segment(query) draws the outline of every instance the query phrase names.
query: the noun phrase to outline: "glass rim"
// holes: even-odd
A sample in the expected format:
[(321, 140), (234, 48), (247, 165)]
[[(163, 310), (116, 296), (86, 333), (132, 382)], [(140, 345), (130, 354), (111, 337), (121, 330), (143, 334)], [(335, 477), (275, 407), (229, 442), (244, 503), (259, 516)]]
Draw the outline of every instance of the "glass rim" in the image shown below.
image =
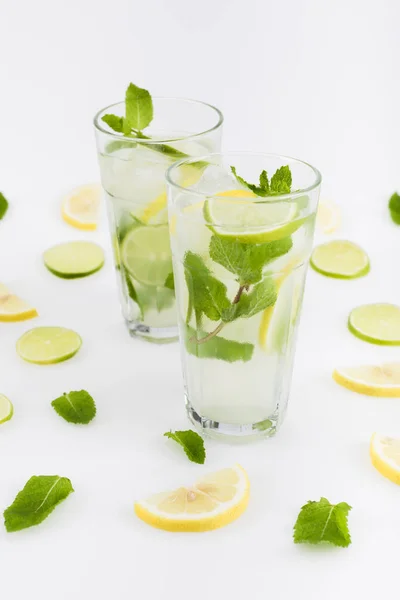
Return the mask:
[[(166, 137), (148, 140), (140, 138), (140, 145), (148, 145), (164, 143), (176, 142), (198, 137), (212, 132), (218, 129), (224, 122), (224, 117), (222, 112), (215, 106), (209, 103), (202, 101), (184, 97), (162, 96), (155, 96), (152, 100), (159, 101), (170, 100), (181, 101), (192, 104), (200, 105), (212, 109), (216, 114), (218, 118), (216, 124), (209, 128), (198, 132), (182, 136)], [(119, 105), (124, 104), (124, 100), (111, 104), (99, 110), (95, 115), (93, 119), (93, 122), (95, 129), (115, 139), (122, 140), (128, 140), (134, 142), (136, 138), (131, 138), (123, 134), (108, 130), (101, 123), (101, 115)]]
[(315, 180), (311, 185), (285, 194), (276, 194), (267, 197), (255, 196), (256, 200), (265, 202), (268, 197), (272, 201), (289, 200), (313, 191), (322, 183), (322, 176), (320, 171), (307, 162), (287, 155), (272, 153), (244, 151), (219, 152), (201, 156), (193, 156), (181, 159), (172, 164), (166, 171), (165, 176), (168, 184), (181, 191), (202, 197), (211, 197), (214, 195), (207, 192), (190, 188), (190, 187), (181, 185), (174, 180), (172, 174), (183, 165), (189, 165), (198, 162), (208, 162), (211, 157), (237, 156), (250, 156), (270, 158), (279, 158), (304, 165), (310, 169), (315, 175)]

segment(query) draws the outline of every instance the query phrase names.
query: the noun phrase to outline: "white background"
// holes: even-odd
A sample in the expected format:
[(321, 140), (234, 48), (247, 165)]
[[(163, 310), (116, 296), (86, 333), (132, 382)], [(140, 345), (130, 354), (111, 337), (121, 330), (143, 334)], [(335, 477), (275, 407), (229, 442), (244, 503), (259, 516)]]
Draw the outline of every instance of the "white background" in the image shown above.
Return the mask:
[[(329, 378), (334, 365), (399, 358), (398, 350), (371, 346), (352, 337), (345, 328), (350, 308), (365, 301), (399, 301), (399, 231), (389, 220), (386, 208), (388, 196), (400, 185), (399, 1), (395, 0), (245, 0), (140, 0), (0, 0), (0, 188), (10, 200), (11, 209), (0, 225), (0, 280), (39, 308), (40, 318), (31, 322), (0, 325), (0, 390), (14, 401), (16, 415), (0, 430), (0, 506), (3, 511), (32, 474), (57, 474), (71, 478), (76, 491), (39, 527), (10, 535), (0, 528), (0, 596), (8, 599), (124, 599), (277, 598), (369, 598), (397, 593), (398, 583), (400, 489), (380, 476), (369, 463), (368, 442), (373, 430), (400, 435), (400, 400), (363, 397), (340, 388)], [(371, 254), (372, 272), (366, 279), (344, 282), (309, 274), (288, 418), (277, 438), (248, 446), (229, 446), (207, 441), (208, 459), (204, 468), (191, 464), (161, 433), (171, 428), (185, 428), (178, 346), (154, 347), (128, 338), (120, 318), (104, 214), (100, 232), (84, 235), (62, 223), (59, 214), (59, 198), (74, 185), (99, 179), (91, 120), (96, 110), (121, 98), (130, 80), (157, 95), (182, 95), (214, 103), (225, 113), (224, 148), (288, 153), (315, 164), (324, 174), (323, 196), (335, 199), (343, 209), (344, 225), (340, 235), (361, 242)], [(247, 468), (253, 488), (249, 509), (237, 523), (213, 533), (184, 535), (155, 531), (138, 521), (132, 513), (133, 499), (195, 479), (200, 474), (238, 461)], [(292, 527), (302, 503), (323, 496), (353, 505), (349, 521), (354, 544), (349, 549), (311, 548), (292, 544)], [(15, 341), (29, 327), (44, 324), (70, 326), (82, 335), (84, 344), (78, 356), (66, 363), (45, 368), (24, 363), (15, 355)], [(109, 261), (100, 273), (85, 280), (65, 281), (55, 278), (42, 267), (41, 252), (55, 242), (84, 238), (99, 241), (107, 250)], [(98, 417), (86, 428), (65, 424), (49, 405), (63, 391), (87, 388), (97, 401)]]

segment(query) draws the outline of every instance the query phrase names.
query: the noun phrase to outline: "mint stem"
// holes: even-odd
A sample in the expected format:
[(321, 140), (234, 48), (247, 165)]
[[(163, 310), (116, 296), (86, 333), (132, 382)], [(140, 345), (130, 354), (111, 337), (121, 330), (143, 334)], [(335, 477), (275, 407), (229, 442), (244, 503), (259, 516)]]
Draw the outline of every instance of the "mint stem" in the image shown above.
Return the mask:
[[(199, 344), (205, 343), (217, 335), (218, 335), (225, 325), (225, 324), (222, 320), (215, 329), (206, 336), (200, 339), (194, 337), (189, 341), (195, 341)], [(246, 284), (240, 285), (240, 286), (232, 303), (234, 305), (238, 303), (244, 290), (248, 291), (250, 285)]]

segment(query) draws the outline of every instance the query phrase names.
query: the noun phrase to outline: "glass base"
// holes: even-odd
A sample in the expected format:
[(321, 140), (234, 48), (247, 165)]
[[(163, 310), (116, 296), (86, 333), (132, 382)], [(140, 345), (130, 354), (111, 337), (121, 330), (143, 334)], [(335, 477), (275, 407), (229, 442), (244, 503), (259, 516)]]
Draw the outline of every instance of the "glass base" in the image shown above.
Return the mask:
[(247, 442), (263, 438), (267, 438), (276, 434), (278, 422), (278, 416), (275, 414), (259, 422), (242, 424), (225, 423), (201, 416), (193, 407), (186, 396), (185, 401), (186, 409), (189, 419), (192, 423), (202, 434), (212, 438), (229, 442)]
[(152, 327), (142, 323), (129, 321), (125, 319), (125, 322), (128, 330), (131, 337), (139, 338), (152, 343), (161, 344), (175, 342), (179, 338), (177, 326), (173, 326), (161, 328)]

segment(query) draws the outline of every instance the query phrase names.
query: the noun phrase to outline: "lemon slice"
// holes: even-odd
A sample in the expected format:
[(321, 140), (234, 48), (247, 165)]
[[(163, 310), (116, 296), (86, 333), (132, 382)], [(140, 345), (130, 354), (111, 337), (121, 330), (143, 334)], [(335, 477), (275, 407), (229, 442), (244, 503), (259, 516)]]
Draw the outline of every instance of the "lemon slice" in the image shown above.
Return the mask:
[(51, 248), (44, 252), (43, 257), (45, 265), (53, 274), (65, 279), (79, 278), (90, 275), (98, 271), (104, 265), (104, 253), (101, 247), (92, 242), (82, 241), (74, 241), (60, 244)]
[(154, 527), (170, 531), (191, 532), (207, 531), (223, 527), (236, 519), (243, 513), (247, 506), (249, 498), (249, 481), (245, 470), (238, 465), (225, 469), (206, 476), (201, 479), (192, 487), (181, 487), (175, 490), (154, 495), (144, 501), (135, 503), (135, 511), (137, 516), (148, 524)]
[(300, 298), (300, 285), (292, 285), (288, 278), (295, 267), (302, 263), (302, 258), (299, 256), (289, 262), (275, 280), (277, 299), (274, 305), (267, 308), (262, 315), (259, 331), (259, 343), (262, 348), (268, 352), (283, 351), (289, 331), (289, 328), (297, 315)]
[(101, 188), (99, 184), (82, 185), (76, 188), (63, 199), (61, 210), (64, 221), (77, 228), (83, 230), (93, 230), (97, 229), (100, 208)]
[(400, 307), (386, 303), (378, 303), (359, 306), (351, 311), (348, 322), (349, 330), (356, 336), (362, 340), (381, 345), (400, 345)]
[(163, 192), (146, 206), (143, 211), (139, 217), (139, 219), (143, 224), (147, 224), (156, 225), (165, 224), (168, 222), (167, 199), (167, 194)]
[(13, 406), (11, 402), (7, 397), (2, 394), (0, 394), (0, 424), (1, 424), (11, 419), (13, 415)]
[(382, 435), (377, 433), (374, 433), (371, 439), (370, 446), (370, 455), (372, 463), (379, 472), (385, 477), (397, 484), (400, 485), (400, 440)]
[[(253, 244), (278, 240), (290, 235), (304, 223), (304, 219), (298, 219), (299, 208), (297, 202), (268, 199), (264, 199), (247, 190), (236, 189), (222, 192), (213, 197), (206, 200), (204, 206), (204, 217), (212, 231), (222, 237), (238, 240), (243, 243)], [(237, 200), (240, 198), (257, 199), (257, 203), (250, 200)]]
[(353, 242), (342, 240), (334, 240), (318, 246), (314, 249), (311, 256), (310, 263), (314, 270), (328, 277), (347, 279), (352, 279), (366, 275), (370, 269), (370, 264), (368, 256), (364, 250)]
[(26, 320), (38, 316), (37, 310), (17, 296), (9, 292), (8, 288), (4, 285), (0, 283), (0, 322), (20, 321)]
[(339, 367), (333, 371), (333, 379), (341, 385), (353, 391), (367, 395), (385, 397), (400, 397), (400, 363), (387, 363), (380, 365), (367, 365), (352, 367)]
[(137, 226), (127, 233), (123, 240), (121, 247), (121, 259), (123, 264), (133, 278), (146, 285), (157, 286), (163, 286), (168, 276), (172, 271), (172, 260), (168, 228), (167, 224), (157, 226)]
[(18, 353), (21, 358), (28, 362), (39, 364), (49, 364), (56, 363), (67, 360), (76, 354), (81, 347), (82, 341), (79, 335), (75, 331), (60, 327), (38, 327), (28, 331), (18, 339), (16, 348)]
[(317, 214), (316, 223), (318, 230), (325, 234), (329, 234), (334, 232), (340, 227), (341, 221), (341, 211), (339, 206), (335, 202), (331, 201), (325, 201), (321, 200), (319, 203)]

